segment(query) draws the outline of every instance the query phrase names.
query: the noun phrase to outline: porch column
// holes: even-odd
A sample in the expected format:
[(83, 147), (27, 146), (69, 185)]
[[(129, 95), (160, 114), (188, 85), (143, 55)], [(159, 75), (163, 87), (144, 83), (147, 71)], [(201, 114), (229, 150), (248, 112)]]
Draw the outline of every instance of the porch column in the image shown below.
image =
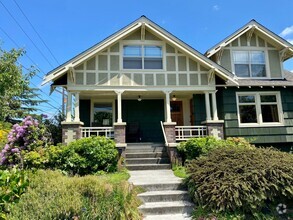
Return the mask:
[(71, 116), (72, 112), (71, 114), (72, 102), (72, 93), (70, 92), (68, 92), (67, 97), (66, 112), (66, 122), (71, 122)]
[(168, 123), (172, 122), (171, 115), (170, 99), (170, 95), (172, 91), (164, 91), (164, 92), (166, 95), (166, 122)]
[(80, 120), (79, 104), (79, 92), (76, 92), (75, 95), (75, 115), (74, 120), (75, 122), (79, 122)]
[(218, 121), (217, 105), (216, 102), (216, 92), (213, 92), (212, 95), (212, 101), (213, 115), (213, 119), (214, 121)]
[(123, 90), (115, 90), (115, 92), (117, 95), (117, 109), (118, 107), (117, 112), (117, 123), (122, 123), (122, 93), (125, 91)]
[(205, 92), (205, 99), (206, 113), (206, 121), (212, 120), (211, 119), (210, 104), (209, 93), (209, 92)]

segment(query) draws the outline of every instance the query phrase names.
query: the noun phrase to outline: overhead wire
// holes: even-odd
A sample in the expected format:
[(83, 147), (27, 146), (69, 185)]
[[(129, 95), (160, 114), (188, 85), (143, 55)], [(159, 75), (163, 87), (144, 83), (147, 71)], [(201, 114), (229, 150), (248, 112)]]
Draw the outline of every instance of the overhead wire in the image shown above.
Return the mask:
[(29, 19), (19, 5), (15, 0), (13, 0), (15, 4), (16, 4), (18, 8), (26, 19), (30, 25), (41, 41), (47, 49), (51, 55), (57, 63), (59, 66), (60, 64), (55, 56), (45, 42), (36, 29), (30, 21)]
[(4, 8), (6, 11), (12, 18), (18, 26), (27, 37), (34, 46), (42, 56), (48, 63), (53, 69), (54, 67), (48, 59), (35, 43), (22, 27), (13, 15), (9, 10), (3, 3), (1, 0), (0, 3)]

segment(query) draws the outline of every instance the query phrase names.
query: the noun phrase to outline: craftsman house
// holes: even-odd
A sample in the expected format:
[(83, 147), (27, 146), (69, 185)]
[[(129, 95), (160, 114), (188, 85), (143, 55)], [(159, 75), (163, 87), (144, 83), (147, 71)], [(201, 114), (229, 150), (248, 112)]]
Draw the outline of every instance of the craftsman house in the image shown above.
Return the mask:
[(213, 135), (219, 138), (237, 136), (250, 138), (254, 143), (264, 144), (283, 143), (293, 143), (293, 75), (283, 69), (283, 62), (293, 56), (293, 46), (289, 43), (253, 20), (208, 51), (203, 55), (144, 16), (142, 17), (48, 73), (45, 77), (43, 84), (53, 81), (52, 88), (60, 86), (66, 89), (68, 94), (66, 120), (63, 124), (63, 142), (67, 143), (75, 139), (92, 135), (104, 135), (115, 140), (117, 147), (123, 147), (132, 142), (164, 142), (169, 146), (175, 146), (177, 142), (193, 137), (199, 137), (207, 135)]

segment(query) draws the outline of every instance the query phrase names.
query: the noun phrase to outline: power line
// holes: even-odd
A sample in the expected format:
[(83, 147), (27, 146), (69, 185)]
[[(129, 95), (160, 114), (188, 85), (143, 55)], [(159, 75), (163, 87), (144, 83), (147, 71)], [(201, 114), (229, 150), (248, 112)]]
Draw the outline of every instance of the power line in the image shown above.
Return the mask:
[(7, 12), (12, 18), (16, 23), (22, 31), (27, 37), (38, 51), (42, 56), (48, 63), (53, 69), (54, 67), (51, 63), (43, 53), (37, 46), (34, 42), (22, 27), (16, 19), (4, 4), (0, 1), (0, 3), (4, 8)]
[(60, 64), (57, 59), (52, 52), (45, 42), (37, 31), (34, 27), (33, 25), (25, 14), (24, 12), (19, 5), (15, 0), (13, 0), (15, 4), (16, 4), (18, 8), (21, 12), (28, 22), (39, 38), (45, 46), (51, 55), (57, 63), (59, 66)]

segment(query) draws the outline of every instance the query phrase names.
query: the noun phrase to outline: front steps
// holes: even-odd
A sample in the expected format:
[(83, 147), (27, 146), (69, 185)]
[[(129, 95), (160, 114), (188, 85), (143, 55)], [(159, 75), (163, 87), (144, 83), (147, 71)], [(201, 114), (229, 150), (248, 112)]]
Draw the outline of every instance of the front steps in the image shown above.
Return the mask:
[(142, 187), (146, 192), (139, 194), (138, 196), (143, 203), (139, 208), (144, 217), (145, 220), (174, 220), (184, 220), (191, 219), (190, 215), (194, 206), (190, 201), (188, 193), (182, 184), (182, 179), (174, 176), (165, 147), (161, 144), (141, 143), (137, 144), (129, 144), (127, 145), (125, 162), (131, 176), (128, 182), (132, 182), (136, 186)]
[(134, 144), (127, 144), (126, 153), (126, 168), (129, 170), (147, 170), (166, 169), (170, 169), (171, 167), (169, 158), (165, 148), (163, 144), (145, 143), (136, 143)]

